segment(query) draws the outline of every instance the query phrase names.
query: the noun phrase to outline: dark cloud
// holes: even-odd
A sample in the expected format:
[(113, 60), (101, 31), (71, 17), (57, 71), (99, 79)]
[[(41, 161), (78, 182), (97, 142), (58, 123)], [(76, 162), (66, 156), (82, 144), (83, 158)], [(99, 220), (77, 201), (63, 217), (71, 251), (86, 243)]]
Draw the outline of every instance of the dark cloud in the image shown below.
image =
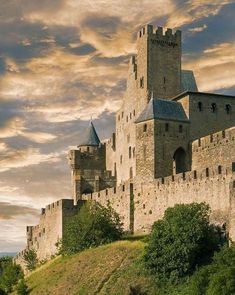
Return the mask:
[(29, 214), (32, 215), (39, 216), (39, 211), (33, 208), (28, 207), (19, 205), (14, 205), (10, 203), (6, 202), (0, 202), (0, 219), (9, 220), (7, 219), (12, 219), (19, 215)]

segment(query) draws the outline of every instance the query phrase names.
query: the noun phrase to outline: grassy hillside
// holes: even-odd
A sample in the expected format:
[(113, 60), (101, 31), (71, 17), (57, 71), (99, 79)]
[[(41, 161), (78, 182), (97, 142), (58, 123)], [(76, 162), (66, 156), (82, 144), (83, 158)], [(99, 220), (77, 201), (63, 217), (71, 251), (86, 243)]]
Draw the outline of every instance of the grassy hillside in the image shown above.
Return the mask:
[(32, 291), (30, 294), (58, 294), (68, 295), (77, 294), (85, 295), (100, 294), (110, 294), (119, 295), (130, 294), (130, 286), (140, 286), (142, 291), (148, 294), (156, 294), (156, 289), (154, 292), (154, 281), (152, 277), (144, 273), (140, 260), (141, 255), (144, 247), (144, 243), (140, 241), (121, 241), (99, 247), (98, 248), (87, 250), (78, 254), (68, 257), (58, 257), (40, 268), (31, 274), (27, 279), (27, 283)]

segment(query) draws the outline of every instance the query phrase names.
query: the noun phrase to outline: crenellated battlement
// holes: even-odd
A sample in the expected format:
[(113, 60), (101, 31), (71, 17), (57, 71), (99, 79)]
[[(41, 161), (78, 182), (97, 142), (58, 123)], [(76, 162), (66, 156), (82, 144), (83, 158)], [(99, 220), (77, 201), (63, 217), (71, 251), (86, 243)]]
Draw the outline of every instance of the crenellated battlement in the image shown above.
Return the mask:
[(172, 45), (175, 45), (168, 42), (170, 41), (174, 41), (178, 45), (181, 41), (181, 32), (180, 30), (176, 30), (173, 34), (173, 30), (169, 28), (168, 28), (164, 31), (163, 27), (158, 27), (154, 32), (153, 25), (151, 25), (147, 24), (147, 25), (140, 29), (137, 34), (137, 39), (140, 39), (146, 37), (150, 38), (154, 40), (163, 41), (158, 43), (161, 44), (166, 44), (174, 46)]
[(230, 140), (230, 142), (235, 140), (235, 127), (231, 127), (233, 128), (226, 129), (201, 138), (196, 140), (192, 143), (193, 151), (194, 152), (207, 148), (209, 149), (221, 144), (227, 144)]

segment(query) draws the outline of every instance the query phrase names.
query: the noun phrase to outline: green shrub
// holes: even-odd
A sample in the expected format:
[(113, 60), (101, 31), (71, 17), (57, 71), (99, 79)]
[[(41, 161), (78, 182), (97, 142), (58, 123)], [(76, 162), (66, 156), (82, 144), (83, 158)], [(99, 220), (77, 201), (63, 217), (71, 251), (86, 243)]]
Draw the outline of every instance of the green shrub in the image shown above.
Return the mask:
[(21, 279), (18, 283), (17, 287), (16, 288), (17, 295), (25, 295), (29, 294), (28, 286), (27, 285), (24, 279)]
[(181, 278), (192, 273), (195, 269), (197, 265), (200, 265), (209, 261), (215, 250), (218, 250), (221, 243), (221, 233), (219, 229), (214, 226), (209, 224), (209, 206), (204, 203), (193, 203), (186, 205), (177, 205), (173, 208), (168, 208), (165, 212), (163, 219), (154, 223), (146, 249), (144, 257), (145, 265), (162, 280), (168, 280), (173, 282), (177, 282)]
[(107, 208), (103, 206), (96, 202), (89, 201), (84, 204), (78, 213), (67, 222), (64, 233), (63, 238), (61, 242), (60, 253), (65, 254), (71, 254), (76, 253), (85, 249), (114, 241), (120, 239), (123, 233), (122, 226), (119, 215), (109, 206)]
[(27, 270), (31, 271), (35, 269), (36, 268), (38, 263), (37, 254), (35, 250), (33, 249), (29, 249), (31, 250), (28, 250), (24, 253), (23, 258), (26, 264), (26, 266)]
[(2, 290), (2, 294), (4, 294), (4, 291), (7, 295), (8, 294), (13, 291), (13, 286), (16, 284), (19, 279), (23, 277), (23, 273), (21, 268), (20, 266), (13, 263), (12, 258), (1, 258), (0, 263), (1, 267), (0, 284), (0, 289)]
[(205, 294), (208, 295), (230, 295), (235, 294), (235, 267), (228, 267), (230, 268), (225, 268), (218, 271), (211, 277), (208, 288)]

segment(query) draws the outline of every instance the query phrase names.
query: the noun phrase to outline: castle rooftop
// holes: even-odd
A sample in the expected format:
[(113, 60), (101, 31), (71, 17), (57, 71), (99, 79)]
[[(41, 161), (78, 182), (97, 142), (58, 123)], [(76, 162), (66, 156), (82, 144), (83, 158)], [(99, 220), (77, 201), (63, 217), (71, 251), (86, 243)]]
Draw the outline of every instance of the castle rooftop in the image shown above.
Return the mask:
[(78, 145), (80, 146), (99, 146), (100, 144), (101, 143), (94, 126), (91, 120), (88, 128), (89, 129), (87, 129), (83, 140), (81, 144)]
[(170, 101), (161, 99), (157, 99), (152, 97), (148, 104), (139, 116), (135, 123), (138, 123), (152, 119), (167, 120), (171, 120), (185, 122), (189, 122), (189, 121), (181, 104), (175, 101)]

